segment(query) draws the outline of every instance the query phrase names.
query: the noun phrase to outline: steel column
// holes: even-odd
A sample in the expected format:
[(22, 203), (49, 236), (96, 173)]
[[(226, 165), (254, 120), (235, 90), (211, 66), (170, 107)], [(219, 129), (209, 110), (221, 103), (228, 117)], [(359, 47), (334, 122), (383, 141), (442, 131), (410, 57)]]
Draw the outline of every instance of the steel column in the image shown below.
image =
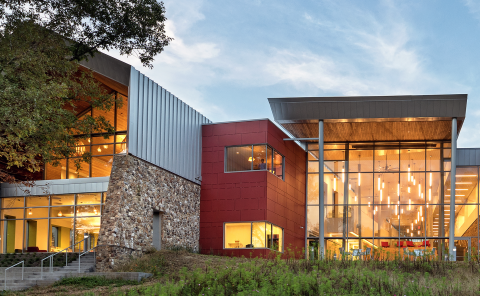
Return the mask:
[(318, 160), (319, 158), (319, 246), (320, 258), (323, 258), (325, 253), (324, 229), (324, 124), (323, 120), (319, 120), (319, 138), (318, 142), (319, 146), (319, 155)]
[(453, 117), (452, 121), (451, 142), (451, 168), (450, 177), (451, 181), (450, 192), (450, 217), (449, 240), (449, 246), (450, 260), (455, 261), (456, 259), (454, 255), (454, 251), (455, 245), (454, 247), (455, 215), (455, 199), (456, 193), (455, 195), (456, 188), (455, 184), (456, 180), (456, 163), (457, 159), (456, 155), (457, 141), (457, 119)]

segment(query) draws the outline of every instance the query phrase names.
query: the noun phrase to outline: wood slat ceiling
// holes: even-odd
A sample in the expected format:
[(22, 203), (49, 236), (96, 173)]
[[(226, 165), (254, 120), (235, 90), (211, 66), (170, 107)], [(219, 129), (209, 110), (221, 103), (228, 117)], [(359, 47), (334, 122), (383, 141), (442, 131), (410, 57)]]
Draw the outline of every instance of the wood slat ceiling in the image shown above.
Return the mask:
[[(370, 141), (414, 141), (437, 140), (450, 140), (451, 136), (451, 121), (398, 121), (396, 122), (341, 122), (339, 123), (325, 122), (324, 127), (324, 142), (344, 142), (349, 141), (353, 142)], [(294, 137), (301, 138), (318, 138), (318, 123), (284, 123), (283, 125)]]

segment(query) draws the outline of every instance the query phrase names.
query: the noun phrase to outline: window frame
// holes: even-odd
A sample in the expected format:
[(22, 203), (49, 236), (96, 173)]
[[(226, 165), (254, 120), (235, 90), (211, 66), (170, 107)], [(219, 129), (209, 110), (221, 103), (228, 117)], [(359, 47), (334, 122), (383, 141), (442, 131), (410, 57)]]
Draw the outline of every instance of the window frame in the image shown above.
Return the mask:
[[(265, 171), (269, 172), (275, 176), (283, 181), (285, 181), (285, 156), (282, 154), (280, 152), (270, 145), (266, 143), (259, 143), (259, 144), (237, 145), (225, 146), (224, 149), (224, 173), (231, 173), (248, 172)], [(234, 171), (227, 171), (227, 159), (228, 155), (227, 152), (228, 148), (237, 147), (246, 147), (251, 146), (252, 150), (252, 159), (254, 156), (254, 146), (259, 146), (261, 145), (265, 145), (266, 150), (266, 154), (268, 150), (268, 147), (272, 149), (272, 151), (271, 162), (273, 167), (273, 161), (275, 153), (275, 151), (278, 155), (282, 156), (282, 172), (281, 177), (274, 173), (269, 171), (268, 168), (268, 159), (267, 160), (266, 164), (266, 169), (260, 170), (254, 170), (253, 167), (253, 162), (252, 162), (250, 170)], [(267, 153), (267, 159), (268, 155)]]
[[(262, 250), (268, 250), (277, 252), (282, 253), (284, 253), (284, 228), (276, 224), (270, 222), (266, 220), (261, 220), (257, 221), (241, 221), (227, 222), (223, 222), (223, 231), (222, 248), (225, 250), (255, 250), (253, 249)], [(274, 249), (266, 247), (252, 248), (225, 248), (225, 240), (226, 224), (235, 224), (237, 223), (250, 223), (250, 242), (252, 242), (253, 223), (267, 223), (271, 225), (271, 231), (270, 229), (272, 235), (271, 240), (271, 245), (273, 245), (273, 227), (275, 226), (281, 229), (282, 233), (281, 242), (281, 247), (282, 251), (278, 251)], [(267, 241), (265, 237), (265, 245), (268, 245)]]

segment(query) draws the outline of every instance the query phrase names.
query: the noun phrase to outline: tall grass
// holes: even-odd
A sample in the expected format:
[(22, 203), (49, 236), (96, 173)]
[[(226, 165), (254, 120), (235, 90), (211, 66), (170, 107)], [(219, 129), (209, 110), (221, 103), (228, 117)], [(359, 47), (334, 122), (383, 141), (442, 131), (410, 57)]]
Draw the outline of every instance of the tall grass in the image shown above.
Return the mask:
[(225, 265), (214, 267), (208, 264), (203, 268), (193, 271), (189, 271), (185, 268), (177, 275), (170, 278), (168, 282), (146, 287), (136, 287), (129, 290), (117, 293), (117, 295), (463, 295), (480, 295), (480, 267), (478, 261), (460, 262), (447, 262), (431, 260), (427, 257), (414, 261), (404, 260), (399, 255), (391, 261), (370, 260), (366, 261), (354, 261), (343, 258), (334, 259), (328, 256), (322, 260), (288, 259), (282, 259), (280, 254), (274, 258), (245, 260), (229, 259)]

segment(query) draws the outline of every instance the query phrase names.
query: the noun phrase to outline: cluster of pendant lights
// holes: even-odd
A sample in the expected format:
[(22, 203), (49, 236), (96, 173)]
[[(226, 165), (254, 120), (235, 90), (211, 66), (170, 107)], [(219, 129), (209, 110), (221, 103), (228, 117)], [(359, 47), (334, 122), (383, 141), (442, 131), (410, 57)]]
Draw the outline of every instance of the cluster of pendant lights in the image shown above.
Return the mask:
[[(410, 163), (408, 166), (408, 183), (407, 192), (411, 193), (412, 190), (411, 187), (416, 187), (416, 180), (413, 173), (411, 173)], [(409, 228), (406, 233), (410, 233), (412, 237), (413, 235), (414, 225), (424, 221), (424, 218), (422, 212), (422, 206), (420, 206), (417, 214), (417, 218), (414, 223), (411, 224), (411, 233)], [(385, 187), (385, 182), (381, 180), (381, 178), (379, 175), (377, 183), (377, 190), (379, 191), (379, 195), (380, 203), (384, 202), (383, 201), (383, 191)], [(432, 172), (429, 172), (428, 201), (425, 206), (428, 208), (431, 201), (432, 189), (432, 178), (433, 180)], [(399, 212), (400, 203), (399, 200), (395, 206), (395, 215), (400, 218), (398, 214), (403, 214), (403, 209), (400, 209), (400, 213)], [(421, 184), (422, 183), (418, 182), (418, 190), (419, 198), (424, 199), (424, 195), (421, 189)], [(387, 205), (389, 209), (393, 204), (390, 200), (390, 195), (387, 191)], [(341, 178), (343, 184), (345, 181), (345, 170), (346, 169), (342, 168)], [(361, 174), (362, 173), (358, 172), (358, 187), (362, 186), (361, 185)], [(335, 192), (337, 190), (336, 185), (337, 182), (336, 177), (334, 177), (333, 188)], [(400, 183), (397, 183), (397, 196), (400, 197)], [(411, 198), (409, 198), (408, 212), (409, 210), (410, 212), (412, 204)], [(375, 206), (373, 213), (374, 216), (378, 210), (378, 206)], [(354, 199), (356, 203), (357, 197), (355, 194)], [(367, 203), (369, 208), (371, 206), (370, 202)], [(349, 190), (351, 190), (351, 184), (349, 184)], [(420, 234), (420, 230), (418, 230), (418, 234)]]

